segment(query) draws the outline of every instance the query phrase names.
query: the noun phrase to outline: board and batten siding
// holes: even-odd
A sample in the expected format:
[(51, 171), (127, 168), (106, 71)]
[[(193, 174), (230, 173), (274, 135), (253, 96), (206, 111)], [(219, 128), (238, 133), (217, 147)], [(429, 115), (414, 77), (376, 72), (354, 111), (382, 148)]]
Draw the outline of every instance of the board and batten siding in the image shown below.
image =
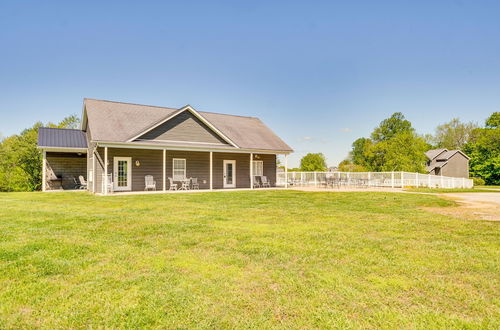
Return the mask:
[[(152, 175), (156, 183), (157, 190), (162, 190), (163, 174), (162, 175), (163, 163), (163, 150), (115, 148), (108, 148), (108, 174), (113, 174), (113, 157), (132, 157), (132, 191), (140, 191), (144, 190), (144, 179), (145, 175)], [(194, 177), (198, 179), (200, 189), (210, 189), (210, 152), (184, 151), (176, 151), (166, 149), (166, 178), (173, 176), (173, 158), (186, 159), (186, 178)], [(225, 153), (213, 152), (213, 189), (223, 189), (223, 160), (236, 160), (236, 188), (250, 188), (250, 153)], [(253, 154), (258, 155), (258, 159), (254, 156), (254, 160), (263, 160), (264, 174), (274, 187), (276, 180), (276, 155), (266, 154)], [(102, 193), (102, 176), (104, 173), (104, 148), (100, 147), (97, 149), (96, 162), (96, 193)], [(166, 179), (166, 189), (169, 190), (169, 181)], [(136, 166), (137, 159), (140, 163), (140, 166)]]
[(139, 137), (138, 140), (183, 141), (222, 144), (227, 145), (227, 143), (206, 125), (191, 113), (186, 111), (173, 118), (153, 129)]

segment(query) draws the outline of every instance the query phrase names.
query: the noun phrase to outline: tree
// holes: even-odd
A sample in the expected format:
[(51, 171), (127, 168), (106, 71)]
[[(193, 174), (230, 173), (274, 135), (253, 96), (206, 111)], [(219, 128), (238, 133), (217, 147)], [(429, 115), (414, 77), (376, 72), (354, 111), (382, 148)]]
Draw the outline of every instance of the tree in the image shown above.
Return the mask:
[(375, 128), (371, 135), (371, 139), (375, 142), (379, 142), (388, 140), (395, 136), (396, 134), (404, 132), (414, 132), (410, 121), (406, 120), (404, 116), (401, 112), (396, 112), (386, 119), (381, 122), (377, 128)]
[(425, 166), (426, 160), (425, 151), (429, 150), (428, 145), (424, 139), (413, 132), (409, 131), (398, 133), (390, 139), (377, 143), (374, 148), (374, 158), (372, 162), (372, 170), (377, 171), (399, 171), (418, 172), (425, 173)]
[(300, 166), (301, 171), (326, 171), (327, 169), (326, 160), (325, 156), (321, 153), (309, 153), (301, 159)]
[(462, 150), (464, 145), (468, 141), (471, 134), (474, 129), (478, 128), (478, 125), (472, 122), (467, 123), (463, 123), (457, 118), (453, 118), (450, 122), (442, 124), (437, 127), (435, 131), (434, 142), (437, 148), (446, 148), (452, 150), (457, 149)]
[(366, 172), (368, 171), (367, 168), (363, 167), (363, 166), (355, 164), (354, 163), (347, 159), (340, 162), (338, 167), (340, 172)]
[(464, 151), (470, 158), (469, 165), (470, 175), (473, 177), (478, 177), (484, 179), (486, 184), (495, 185), (500, 185), (500, 113), (495, 111), (486, 121), (486, 128), (477, 128), (472, 131), (469, 141), (464, 147)]
[[(42, 178), (41, 176), (42, 164), (42, 156), (41, 151), (37, 148), (38, 128), (43, 126), (42, 122), (37, 122), (30, 128), (23, 130), (20, 134), (11, 136), (6, 138), (0, 142), (0, 191), (32, 191), (41, 189)], [(62, 128), (75, 127), (78, 125), (79, 121), (74, 115), (63, 119), (60, 123), (56, 124), (49, 123), (45, 126)]]
[(373, 141), (368, 138), (359, 138), (353, 142), (352, 146), (352, 150), (350, 156), (353, 164), (361, 166), (365, 168), (370, 167), (370, 164), (373, 157)]

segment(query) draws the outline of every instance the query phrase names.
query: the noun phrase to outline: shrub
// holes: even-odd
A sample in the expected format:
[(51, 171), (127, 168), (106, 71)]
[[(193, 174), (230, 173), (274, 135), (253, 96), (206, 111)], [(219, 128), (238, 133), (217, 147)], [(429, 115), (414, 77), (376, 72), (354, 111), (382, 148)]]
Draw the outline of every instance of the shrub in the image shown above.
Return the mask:
[(477, 177), (475, 177), (474, 176), (473, 181), (474, 186), (478, 186), (478, 185), (480, 186), (485, 185), (485, 181), (481, 178)]

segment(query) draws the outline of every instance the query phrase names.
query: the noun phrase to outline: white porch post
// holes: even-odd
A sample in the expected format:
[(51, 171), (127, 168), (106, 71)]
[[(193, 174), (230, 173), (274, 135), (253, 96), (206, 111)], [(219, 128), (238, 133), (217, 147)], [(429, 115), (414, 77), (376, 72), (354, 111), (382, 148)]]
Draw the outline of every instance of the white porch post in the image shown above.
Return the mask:
[(210, 157), (209, 165), (210, 169), (209, 173), (210, 179), (210, 190), (213, 190), (213, 152), (210, 152)]
[(163, 183), (163, 192), (167, 191), (166, 190), (166, 149), (163, 149), (163, 165), (162, 169), (163, 169), (162, 175)]
[(45, 150), (41, 153), (43, 154), (42, 167), (42, 191), (45, 192), (46, 190), (46, 152)]
[(254, 184), (253, 167), (253, 153), (250, 153), (250, 189), (252, 189), (254, 188)]
[(103, 180), (104, 184), (104, 190), (103, 194), (106, 195), (107, 195), (108, 189), (108, 183), (109, 185), (108, 178), (108, 147), (105, 147), (104, 150), (104, 176)]
[(285, 162), (284, 166), (285, 174), (285, 188), (289, 187), (288, 186), (288, 179), (287, 172), (288, 174), (287, 164), (287, 160), (288, 156), (289, 155), (285, 154)]
[(96, 194), (95, 193), (95, 183), (96, 179), (95, 164), (95, 149), (92, 149), (92, 177), (92, 193)]

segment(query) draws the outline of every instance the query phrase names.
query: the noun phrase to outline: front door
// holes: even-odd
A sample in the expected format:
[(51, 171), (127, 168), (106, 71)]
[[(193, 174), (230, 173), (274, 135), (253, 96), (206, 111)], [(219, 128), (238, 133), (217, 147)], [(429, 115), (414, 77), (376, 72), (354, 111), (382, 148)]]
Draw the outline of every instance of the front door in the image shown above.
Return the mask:
[(234, 160), (224, 160), (223, 163), (223, 187), (226, 188), (235, 188), (236, 186), (236, 161)]
[(113, 179), (114, 191), (127, 191), (131, 190), (131, 157), (114, 157), (114, 172)]

